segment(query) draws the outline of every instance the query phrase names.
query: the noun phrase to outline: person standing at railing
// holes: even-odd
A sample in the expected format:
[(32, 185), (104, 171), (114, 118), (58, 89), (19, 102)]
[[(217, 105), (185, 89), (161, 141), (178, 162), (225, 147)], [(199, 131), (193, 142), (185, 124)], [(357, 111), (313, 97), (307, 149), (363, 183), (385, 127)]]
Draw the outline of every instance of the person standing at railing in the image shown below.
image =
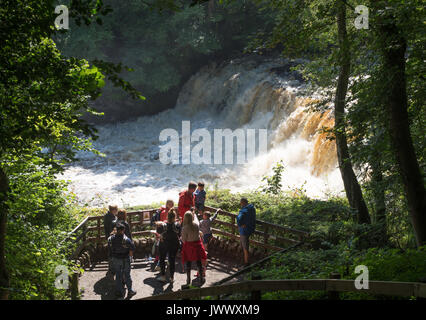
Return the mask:
[[(104, 227), (105, 237), (107, 241), (113, 231), (114, 225), (114, 221), (116, 220), (116, 216), (118, 212), (118, 206), (116, 205), (109, 205), (109, 209), (107, 213), (104, 216)], [(111, 258), (109, 255), (108, 260), (108, 268), (107, 277), (109, 277), (113, 276), (113, 272), (111, 262)]]
[(190, 182), (187, 190), (180, 192), (179, 197), (178, 208), (179, 218), (182, 223), (185, 214), (186, 212), (195, 206), (195, 198), (194, 193), (198, 185), (194, 182)]
[(159, 213), (159, 221), (167, 222), (168, 220), (168, 214), (171, 209), (174, 208), (174, 201), (172, 200), (167, 200), (166, 203), (166, 205), (161, 207), (158, 211)]
[(118, 211), (116, 220), (114, 222), (114, 228), (119, 223), (123, 224), (125, 228), (125, 235), (132, 240), (132, 235), (130, 226), (128, 222), (127, 221), (127, 211), (124, 209), (122, 209)]
[(198, 185), (198, 186), (194, 193), (195, 200), (194, 200), (196, 211), (197, 209), (197, 214), (201, 215), (203, 214), (206, 197), (206, 191), (204, 190), (204, 186), (205, 186), (203, 182), (199, 182)]
[(159, 208), (151, 218), (151, 227), (156, 227), (156, 237), (155, 242), (153, 246), (152, 252), (152, 256), (155, 257), (154, 261), (151, 267), (151, 271), (156, 271), (160, 270), (159, 264), (159, 248), (160, 234), (159, 229), (160, 231), (163, 225), (163, 222), (167, 223), (168, 219), (168, 214), (170, 210), (174, 208), (174, 201), (170, 199), (166, 201), (166, 205)]
[(186, 268), (187, 276), (187, 285), (191, 284), (191, 266), (192, 262), (196, 262), (198, 267), (199, 281), (200, 285), (204, 284), (205, 279), (203, 275), (202, 264), (202, 260), (206, 260), (207, 258), (206, 252), (202, 243), (200, 235), (199, 222), (195, 212), (187, 211), (184, 216), (182, 231), (182, 240), (183, 244), (182, 251), (182, 261)]
[(219, 212), (222, 209), (217, 209), (217, 210), (213, 216), (212, 218), (211, 213), (210, 211), (205, 211), (203, 214), (203, 220), (201, 220), (199, 226), (200, 226), (200, 230), (203, 234), (203, 243), (205, 247), (207, 246), (209, 242), (212, 237), (212, 229), (211, 231), (212, 224), (217, 217)]
[(159, 280), (164, 282), (166, 281), (165, 272), (165, 262), (166, 256), (168, 256), (170, 275), (170, 282), (172, 285), (174, 281), (175, 265), (175, 260), (178, 250), (180, 246), (181, 226), (176, 220), (176, 215), (175, 210), (169, 210), (168, 216), (167, 223), (164, 223), (163, 231), (160, 235), (159, 251), (160, 257), (160, 266), (161, 270)]
[(133, 253), (135, 250), (135, 246), (132, 240), (125, 235), (125, 226), (120, 222), (116, 224), (116, 233), (110, 236), (108, 240), (108, 245), (112, 259), (112, 264), (115, 275), (116, 289), (116, 298), (123, 298), (125, 294), (125, 290), (123, 282), (125, 282), (128, 292), (128, 299), (136, 294), (136, 292), (132, 290), (132, 281), (130, 273), (131, 271), (131, 264), (133, 260)]
[(240, 206), (241, 208), (237, 217), (237, 224), (239, 228), (240, 240), (243, 251), (244, 257), (244, 262), (245, 266), (249, 266), (249, 237), (253, 234), (255, 230), (256, 218), (256, 212), (255, 208), (253, 204), (249, 204), (247, 198), (242, 198), (240, 201)]
[[(213, 222), (217, 217), (218, 214), (221, 209), (217, 209), (217, 210), (213, 216), (212, 218), (211, 216), (211, 212), (209, 211), (204, 211), (203, 214), (203, 219), (200, 221), (199, 226), (201, 233), (202, 233), (203, 241), (204, 248), (208, 250), (208, 244), (213, 235), (212, 236), (212, 232), (211, 227)], [(202, 259), (203, 273), (203, 277), (207, 276), (206, 275), (207, 263), (207, 259), (203, 260)]]
[(118, 213), (118, 206), (116, 205), (109, 205), (109, 209), (107, 213), (104, 216), (104, 230), (106, 239), (107, 241), (110, 236), (112, 231), (113, 231), (114, 225), (115, 220)]

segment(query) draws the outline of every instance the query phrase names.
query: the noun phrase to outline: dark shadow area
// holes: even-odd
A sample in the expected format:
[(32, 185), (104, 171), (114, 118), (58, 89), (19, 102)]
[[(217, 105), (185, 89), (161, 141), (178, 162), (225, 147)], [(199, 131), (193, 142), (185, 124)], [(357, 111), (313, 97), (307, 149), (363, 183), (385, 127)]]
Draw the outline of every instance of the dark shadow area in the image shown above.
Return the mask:
[[(146, 258), (141, 259), (137, 259), (132, 264), (132, 270), (135, 271), (131, 273), (134, 287), (133, 289), (138, 292), (137, 298), (171, 292), (178, 290), (186, 283), (186, 272), (183, 268), (181, 257), (177, 257), (175, 261), (175, 280), (174, 284), (169, 283), (170, 275), (168, 266), (166, 266), (166, 277), (167, 281), (160, 281), (158, 278), (160, 274), (160, 270), (152, 270), (151, 268), (153, 261)], [(113, 278), (106, 277), (108, 269), (108, 264), (105, 260), (90, 267), (87, 271), (87, 278), (81, 282), (82, 288), (89, 289), (83, 294), (86, 299), (117, 300), (115, 293), (115, 282)], [(214, 256), (208, 259), (205, 282), (201, 284), (197, 276), (198, 270), (196, 262), (191, 263), (191, 287), (203, 287), (212, 285), (212, 284), (233, 274), (238, 271), (237, 265), (234, 258), (226, 257), (223, 261), (221, 257)], [(238, 276), (231, 281), (239, 281), (245, 278)], [(125, 300), (130, 300), (134, 297), (125, 297)]]
[(196, 278), (192, 280), (191, 285), (195, 287), (201, 287), (205, 284), (206, 280), (204, 278), (202, 282), (201, 282), (199, 278)]
[(115, 300), (115, 282), (112, 278), (104, 277), (95, 283), (94, 288), (94, 292), (99, 295), (101, 296), (101, 300)]
[(165, 292), (164, 287), (167, 284), (164, 282), (162, 282), (158, 280), (154, 277), (152, 277), (144, 279), (143, 283), (148, 285), (152, 287), (154, 290), (152, 294), (153, 295), (157, 295)]

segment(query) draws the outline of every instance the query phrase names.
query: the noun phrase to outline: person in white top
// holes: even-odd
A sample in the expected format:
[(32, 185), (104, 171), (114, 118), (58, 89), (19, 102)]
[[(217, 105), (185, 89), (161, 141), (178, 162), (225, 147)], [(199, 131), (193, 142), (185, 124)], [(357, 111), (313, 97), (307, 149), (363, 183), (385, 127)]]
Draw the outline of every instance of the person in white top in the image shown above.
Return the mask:
[(182, 261), (186, 268), (187, 274), (187, 285), (191, 284), (191, 265), (194, 260), (197, 263), (199, 279), (200, 284), (203, 284), (205, 280), (204, 281), (202, 266), (202, 260), (206, 260), (207, 256), (203, 245), (201, 240), (199, 226), (199, 222), (197, 217), (192, 211), (187, 211), (184, 216), (183, 222), (182, 233), (182, 240), (183, 244), (182, 251)]

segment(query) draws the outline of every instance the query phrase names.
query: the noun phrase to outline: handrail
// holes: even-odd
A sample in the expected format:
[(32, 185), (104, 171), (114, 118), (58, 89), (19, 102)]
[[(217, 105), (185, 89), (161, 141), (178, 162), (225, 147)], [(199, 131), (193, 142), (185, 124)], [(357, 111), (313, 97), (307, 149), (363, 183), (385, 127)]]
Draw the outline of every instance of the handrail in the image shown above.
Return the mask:
[[(253, 234), (255, 236), (259, 236), (263, 238), (263, 243), (252, 239), (249, 240), (251, 244), (269, 250), (279, 251), (285, 248), (281, 245), (284, 243), (292, 245), (302, 242), (309, 236), (308, 232), (303, 231), (282, 226), (256, 219), (256, 225), (263, 227), (263, 231), (256, 229)], [(232, 218), (232, 223), (227, 222), (216, 219), (214, 225), (216, 224), (232, 228), (232, 233), (212, 228), (213, 233), (219, 234), (234, 239), (240, 239), (237, 231), (238, 227), (236, 223), (236, 219), (238, 215), (233, 213), (222, 210), (219, 210), (220, 215), (221, 214), (228, 216)], [(293, 234), (297, 237), (298, 240), (281, 237), (279, 232)], [(205, 209), (213, 212), (218, 210), (218, 209), (209, 206), (205, 206)], [(274, 229), (275, 234), (269, 233)], [(271, 240), (274, 241), (271, 245)]]
[[(254, 235), (249, 241), (253, 246), (261, 248), (266, 251), (280, 251), (284, 248), (283, 244), (288, 244), (292, 245), (301, 243), (305, 238), (309, 236), (307, 232), (277, 225), (256, 219), (256, 223), (263, 228), (255, 230)], [(63, 242), (67, 241), (81, 229), (85, 229), (74, 241), (75, 244), (79, 244), (75, 254), (89, 242), (99, 243), (104, 242), (102, 223), (103, 215), (97, 216), (88, 216), (75, 228), (71, 231)], [(127, 213), (129, 225), (134, 236), (144, 236), (149, 234), (140, 229), (133, 230), (138, 227), (144, 227), (150, 224), (152, 216), (156, 211), (156, 209), (146, 209), (144, 210), (133, 211)], [(238, 231), (238, 227), (236, 223), (236, 214), (222, 210), (219, 210), (220, 213), (231, 218), (232, 223), (216, 219), (214, 224), (231, 228), (231, 232), (212, 228), (212, 232), (219, 235), (230, 238), (235, 241), (238, 241), (240, 237)], [(293, 239), (282, 237), (280, 232), (289, 233), (297, 236), (297, 240)], [(206, 210), (216, 211), (217, 209), (212, 207), (206, 206)], [(140, 217), (135, 220), (131, 218), (136, 216)], [(96, 225), (89, 225), (92, 221)]]
[[(263, 238), (267, 237), (269, 239), (277, 241), (281, 243), (285, 243), (294, 244), (299, 242), (299, 241), (291, 239), (285, 238), (279, 236), (271, 235), (268, 233), (256, 230), (253, 233), (253, 235), (257, 235), (263, 237)], [(216, 224), (227, 227), (233, 227), (234, 225), (228, 222), (217, 220), (216, 221), (215, 219), (214, 224)]]
[[(73, 234), (74, 234), (88, 222), (90, 217), (86, 217), (83, 221), (80, 222), (78, 226), (73, 229), (73, 230), (68, 233), (66, 237), (60, 244), (61, 245), (70, 239)], [(77, 243), (77, 240), (76, 241)]]
[(412, 282), (370, 281), (368, 289), (357, 289), (353, 280), (321, 279), (304, 279), (292, 280), (254, 280), (246, 281), (224, 285), (184, 290), (142, 298), (136, 300), (165, 300), (188, 299), (200, 299), (206, 296), (210, 296), (229, 295), (239, 293), (246, 293), (256, 291), (272, 292), (277, 291), (293, 291), (297, 290), (308, 291), (345, 292), (357, 292), (377, 295), (381, 295), (405, 297), (411, 297), (426, 298), (426, 284), (422, 283)]
[[(265, 225), (272, 227), (276, 229), (290, 233), (293, 233), (304, 237), (308, 237), (309, 233), (305, 231), (295, 229), (287, 227), (286, 227), (272, 223), (261, 220), (256, 219), (256, 224)], [(235, 219), (238, 215), (233, 213), (222, 210), (218, 211), (223, 214), (227, 215), (231, 217), (235, 217)], [(213, 211), (219, 210), (216, 208), (210, 207), (209, 206), (205, 206), (205, 210), (206, 209)]]
[[(252, 239), (249, 239), (250, 244), (261, 247), (265, 249), (271, 250), (278, 251), (282, 250), (282, 247), (273, 246), (273, 245), (266, 244), (256, 241)], [(216, 234), (231, 238), (234, 240), (239, 240), (240, 238), (240, 236), (224, 231), (215, 228), (211, 228), (213, 234)]]

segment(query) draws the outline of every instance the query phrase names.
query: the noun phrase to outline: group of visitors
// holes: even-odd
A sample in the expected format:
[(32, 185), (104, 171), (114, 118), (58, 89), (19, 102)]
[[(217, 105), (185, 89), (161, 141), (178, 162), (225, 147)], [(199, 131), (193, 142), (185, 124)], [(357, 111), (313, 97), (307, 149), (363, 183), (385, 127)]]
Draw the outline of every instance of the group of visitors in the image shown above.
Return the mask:
[[(162, 282), (167, 282), (166, 273), (166, 257), (169, 265), (169, 283), (173, 285), (175, 272), (176, 258), (180, 252), (182, 263), (182, 272), (186, 269), (187, 279), (186, 284), (190, 285), (192, 262), (196, 263), (198, 271), (195, 281), (200, 285), (205, 283), (207, 264), (207, 251), (210, 240), (213, 236), (211, 227), (221, 210), (220, 208), (213, 214), (205, 208), (206, 193), (203, 182), (196, 183), (190, 182), (187, 189), (179, 194), (179, 201), (176, 211), (173, 200), (167, 200), (165, 205), (158, 209), (152, 218), (151, 225), (156, 229), (156, 240), (153, 247), (152, 254), (155, 258), (152, 269), (160, 271), (157, 279)], [(130, 272), (135, 247), (132, 240), (131, 229), (128, 223), (125, 210), (119, 210), (117, 206), (111, 205), (108, 212), (104, 217), (104, 226), (109, 248), (109, 268), (107, 276), (111, 277), (115, 276), (117, 297), (124, 297), (125, 290), (124, 285), (126, 285), (129, 298), (137, 293), (132, 290), (132, 283)], [(254, 207), (246, 198), (242, 198), (240, 202), (241, 209), (237, 217), (237, 221), (242, 249), (244, 254), (244, 264), (249, 265), (249, 237), (255, 231), (256, 212)]]

